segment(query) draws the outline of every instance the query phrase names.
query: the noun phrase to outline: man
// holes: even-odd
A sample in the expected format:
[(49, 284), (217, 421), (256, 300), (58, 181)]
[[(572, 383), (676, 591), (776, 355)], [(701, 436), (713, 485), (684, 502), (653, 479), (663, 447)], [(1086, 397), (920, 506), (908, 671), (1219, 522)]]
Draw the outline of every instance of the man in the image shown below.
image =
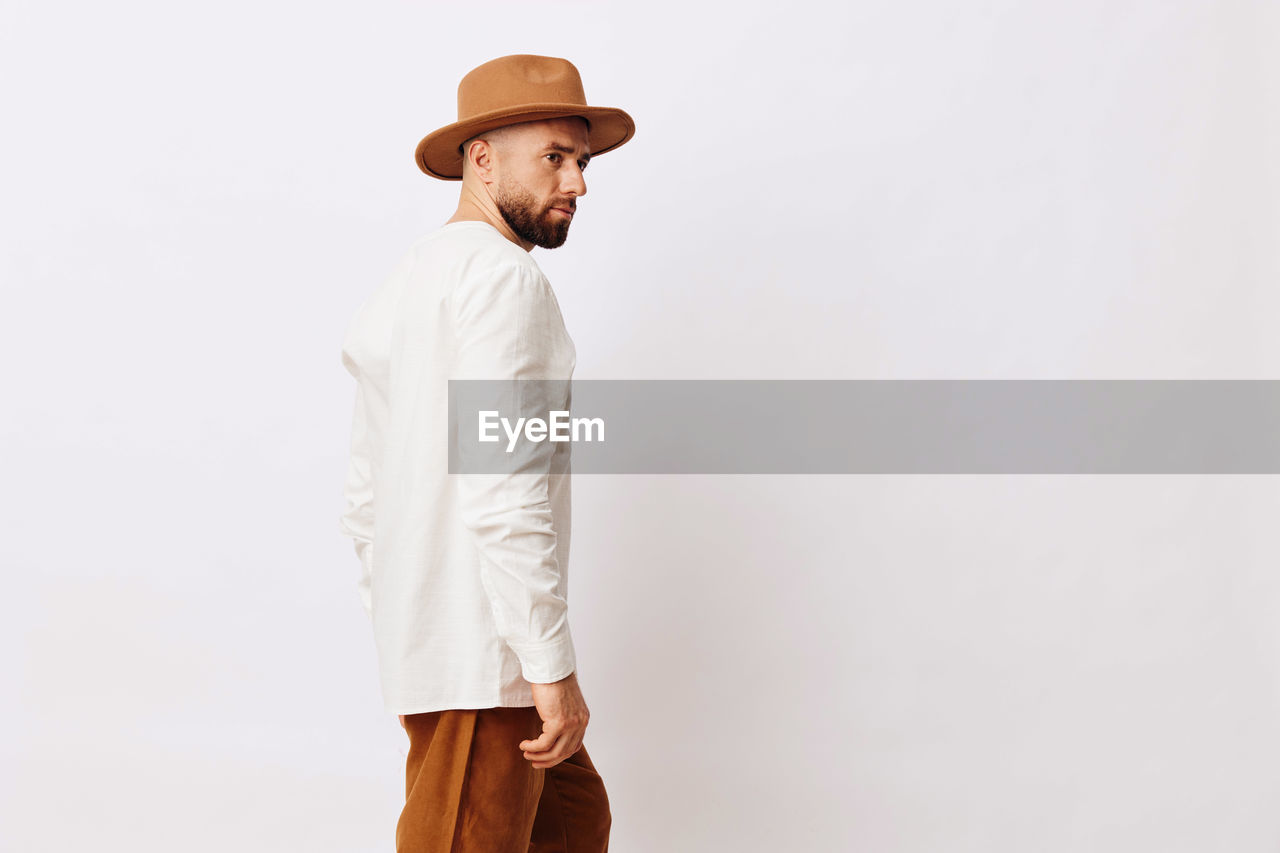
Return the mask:
[(566, 605), (570, 494), (567, 475), (449, 475), (448, 379), (569, 379), (577, 360), (554, 294), (529, 250), (562, 246), (586, 188), (583, 173), (590, 159), (627, 142), (635, 124), (622, 109), (587, 106), (578, 71), (567, 59), (518, 54), (493, 60), (467, 73), (458, 87), (458, 121), (426, 135), (416, 148), (416, 163), (428, 176), (462, 182), (458, 207), (447, 223), (418, 240), (383, 285), (361, 305), (344, 340), (341, 360), (358, 384), (341, 530), (352, 539), (361, 565), (360, 598), (373, 623), (384, 703), (407, 730), (406, 802), (395, 831), (398, 853), (551, 853), (606, 852), (611, 821), (607, 793), (582, 741), (589, 716), (580, 688)]

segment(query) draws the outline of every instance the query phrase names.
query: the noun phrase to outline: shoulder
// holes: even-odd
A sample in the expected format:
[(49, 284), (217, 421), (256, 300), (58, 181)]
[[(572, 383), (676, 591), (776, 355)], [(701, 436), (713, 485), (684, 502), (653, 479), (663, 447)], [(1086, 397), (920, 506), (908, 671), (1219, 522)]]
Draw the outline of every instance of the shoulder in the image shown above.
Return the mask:
[(499, 269), (514, 270), (536, 279), (545, 279), (540, 268), (529, 252), (507, 239), (488, 223), (476, 221), (462, 221), (448, 224), (420, 238), (414, 246), (451, 266), (456, 265), (463, 278), (487, 274)]

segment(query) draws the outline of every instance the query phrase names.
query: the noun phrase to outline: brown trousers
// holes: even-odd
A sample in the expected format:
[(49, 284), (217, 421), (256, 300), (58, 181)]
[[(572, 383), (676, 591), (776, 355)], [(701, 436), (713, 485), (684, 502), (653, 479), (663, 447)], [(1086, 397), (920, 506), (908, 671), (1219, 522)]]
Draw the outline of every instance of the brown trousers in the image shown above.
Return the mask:
[(543, 723), (535, 708), (531, 706), (445, 710), (404, 716), (410, 747), (406, 763), (406, 802), (396, 829), (396, 853), (607, 853), (611, 816), (605, 787), (584, 747), (552, 768), (536, 768), (524, 756), (519, 742), (541, 736)]

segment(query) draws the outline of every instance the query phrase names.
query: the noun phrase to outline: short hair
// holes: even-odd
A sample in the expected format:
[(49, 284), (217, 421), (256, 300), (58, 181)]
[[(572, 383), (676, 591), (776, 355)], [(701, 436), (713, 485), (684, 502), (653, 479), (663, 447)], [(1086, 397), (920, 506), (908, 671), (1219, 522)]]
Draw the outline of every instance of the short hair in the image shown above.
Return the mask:
[(460, 144), (459, 151), (463, 159), (464, 169), (469, 161), (467, 152), (473, 142), (483, 139), (496, 148), (502, 151), (510, 137), (511, 124), (481, 132)]

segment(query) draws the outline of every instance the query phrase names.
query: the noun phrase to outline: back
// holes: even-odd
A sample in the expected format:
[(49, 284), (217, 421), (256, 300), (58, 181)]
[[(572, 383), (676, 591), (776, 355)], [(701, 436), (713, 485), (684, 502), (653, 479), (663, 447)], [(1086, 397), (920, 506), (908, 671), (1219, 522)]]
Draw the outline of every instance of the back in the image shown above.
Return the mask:
[(362, 568), (357, 588), (374, 629), (384, 701), (389, 713), (410, 714), (443, 709), (533, 705), (529, 681), (550, 683), (575, 671), (566, 607), (570, 522), (570, 487), (567, 475), (517, 482), (512, 478), (448, 475), (448, 379), (570, 378), (577, 358), (551, 287), (532, 257), (485, 221), (452, 222), (417, 240), (392, 273), (360, 307), (350, 325), (342, 347), (342, 363), (357, 383), (341, 531), (352, 538)]

